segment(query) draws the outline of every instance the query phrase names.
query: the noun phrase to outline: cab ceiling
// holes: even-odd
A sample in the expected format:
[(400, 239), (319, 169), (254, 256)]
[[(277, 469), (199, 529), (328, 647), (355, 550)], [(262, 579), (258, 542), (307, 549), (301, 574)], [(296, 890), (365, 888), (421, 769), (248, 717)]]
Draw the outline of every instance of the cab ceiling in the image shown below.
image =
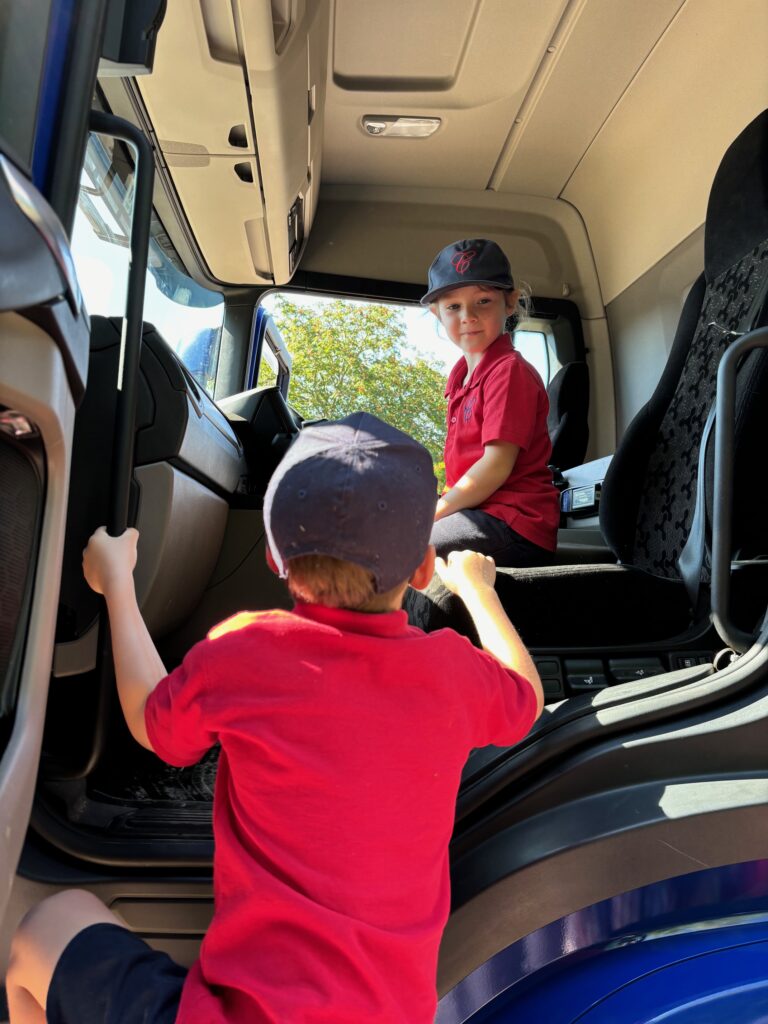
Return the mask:
[[(324, 150), (324, 181), (347, 184), (392, 185), (494, 190), (557, 197), (616, 102), (680, 7), (684, 0), (520, 0), (391, 0), (335, 0)], [(367, 113), (440, 117), (440, 130), (430, 139), (371, 138), (364, 133), (360, 122)]]
[[(489, 226), (489, 211), (499, 218), (498, 240), (525, 260), (532, 231), (541, 257), (533, 268), (521, 266), (541, 293), (573, 295), (593, 315), (703, 223), (709, 185), (723, 151), (745, 124), (768, 104), (768, 2), (759, 0), (544, 0), (197, 0), (169, 0), (152, 76), (137, 81), (162, 154), (210, 277), (231, 283), (286, 282), (293, 266), (284, 224), (297, 195), (303, 199), (307, 244), (301, 268), (422, 283), (433, 247)], [(431, 138), (371, 137), (361, 126), (366, 114), (438, 117), (441, 125)], [(445, 208), (445, 230), (435, 224), (437, 194)], [(431, 211), (420, 229), (420, 195)], [(554, 253), (565, 236), (573, 240), (569, 252)], [(244, 163), (252, 170), (253, 182), (241, 180)], [(243, 138), (232, 138), (231, 126), (240, 124)], [(380, 230), (386, 224), (400, 224), (399, 233)]]
[[(539, 0), (334, 0), (323, 150), (323, 185), (457, 190), (455, 204), (467, 207), (467, 192), (492, 192), (511, 212), (502, 241), (507, 243), (522, 196), (551, 201), (549, 221), (559, 220), (564, 205), (575, 206), (586, 230), (595, 265), (578, 265), (581, 280), (570, 280), (570, 291), (606, 304), (703, 224), (710, 184), (722, 154), (741, 129), (768, 104), (768, 2), (758, 0)], [(439, 131), (426, 140), (369, 137), (360, 124), (366, 114), (440, 117)], [(408, 253), (423, 257), (416, 239), (400, 249), (401, 279), (424, 280), (424, 266), (411, 265)], [(326, 257), (312, 238), (304, 265), (320, 265)], [(566, 285), (554, 275), (544, 285), (555, 296)], [(599, 290), (589, 280), (596, 270)], [(474, 233), (470, 218), (463, 234)]]

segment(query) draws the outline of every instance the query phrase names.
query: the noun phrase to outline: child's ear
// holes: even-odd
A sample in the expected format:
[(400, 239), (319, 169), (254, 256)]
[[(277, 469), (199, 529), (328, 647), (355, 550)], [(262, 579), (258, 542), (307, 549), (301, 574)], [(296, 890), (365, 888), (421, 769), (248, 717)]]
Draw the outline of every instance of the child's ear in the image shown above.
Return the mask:
[(279, 575), (279, 570), (275, 561), (272, 555), (269, 545), (268, 544), (265, 546), (266, 556), (266, 560), (267, 564), (271, 570), (275, 575)]
[(507, 315), (511, 315), (517, 307), (521, 293), (520, 289), (516, 289), (505, 293), (505, 304)]
[(412, 575), (409, 581), (410, 585), (416, 589), (420, 590), (426, 588), (429, 584), (434, 573), (435, 560), (436, 554), (435, 547), (429, 544), (423, 559)]

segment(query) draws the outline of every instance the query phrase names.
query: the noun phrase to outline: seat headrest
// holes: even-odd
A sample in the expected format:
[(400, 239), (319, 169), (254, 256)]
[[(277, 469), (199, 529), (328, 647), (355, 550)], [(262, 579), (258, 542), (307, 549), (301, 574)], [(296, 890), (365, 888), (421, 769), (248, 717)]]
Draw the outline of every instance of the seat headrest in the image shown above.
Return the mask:
[(741, 133), (726, 151), (713, 181), (707, 209), (705, 231), (705, 275), (708, 283), (717, 277), (768, 237), (768, 109), (755, 118)]

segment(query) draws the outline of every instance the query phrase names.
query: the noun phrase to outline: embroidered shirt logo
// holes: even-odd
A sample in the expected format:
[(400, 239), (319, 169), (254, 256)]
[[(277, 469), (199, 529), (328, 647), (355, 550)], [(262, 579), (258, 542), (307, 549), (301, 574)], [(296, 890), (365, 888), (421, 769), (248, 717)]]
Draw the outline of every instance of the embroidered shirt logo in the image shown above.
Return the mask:
[(469, 251), (459, 252), (452, 258), (451, 262), (456, 272), (463, 275), (469, 269), (476, 254), (476, 250), (467, 250)]
[(475, 402), (475, 396), (473, 395), (466, 399), (463, 409), (463, 419), (466, 424), (470, 420)]

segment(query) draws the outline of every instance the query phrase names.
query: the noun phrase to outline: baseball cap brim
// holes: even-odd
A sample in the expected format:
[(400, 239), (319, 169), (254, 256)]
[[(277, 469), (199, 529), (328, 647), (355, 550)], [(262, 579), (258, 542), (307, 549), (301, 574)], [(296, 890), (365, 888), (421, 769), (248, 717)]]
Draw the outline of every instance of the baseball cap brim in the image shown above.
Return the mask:
[(499, 290), (506, 291), (514, 290), (514, 282), (507, 284), (489, 280), (468, 280), (466, 281), (457, 282), (434, 289), (428, 292), (419, 300), (421, 305), (428, 305), (441, 295), (469, 285), (488, 286)]

